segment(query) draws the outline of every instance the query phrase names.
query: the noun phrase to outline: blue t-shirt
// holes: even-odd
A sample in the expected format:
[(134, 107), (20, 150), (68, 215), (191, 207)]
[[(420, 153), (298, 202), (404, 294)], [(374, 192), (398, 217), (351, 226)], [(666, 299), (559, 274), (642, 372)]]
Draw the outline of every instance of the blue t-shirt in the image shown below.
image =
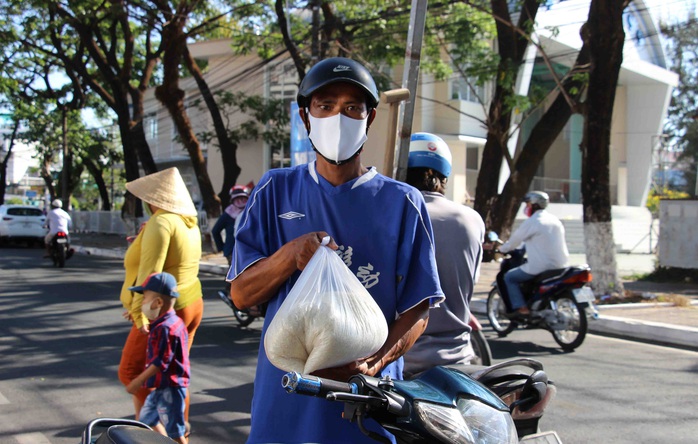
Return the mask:
[[(227, 277), (230, 281), (257, 261), (270, 256), (286, 243), (309, 232), (325, 231), (331, 235), (339, 247), (337, 252), (379, 305), (389, 326), (401, 314), (429, 298), (431, 306), (443, 300), (436, 267), (431, 225), (422, 194), (413, 187), (378, 174), (374, 167), (358, 178), (336, 187), (318, 175), (312, 163), (291, 168), (271, 170), (264, 175), (256, 187), (241, 218), (233, 254), (233, 262)], [(252, 426), (248, 443), (282, 442), (287, 443), (343, 443), (374, 442), (361, 433), (357, 425), (341, 418), (343, 404), (300, 395), (287, 394), (281, 387), (281, 379), (285, 372), (274, 367), (267, 359), (263, 339), (260, 344), (252, 408)], [(301, 273), (297, 271), (279, 290), (278, 294), (269, 301), (263, 328), (262, 336)], [(402, 358), (385, 368), (382, 373), (402, 380)], [(389, 437), (375, 422), (368, 421), (369, 428)]]

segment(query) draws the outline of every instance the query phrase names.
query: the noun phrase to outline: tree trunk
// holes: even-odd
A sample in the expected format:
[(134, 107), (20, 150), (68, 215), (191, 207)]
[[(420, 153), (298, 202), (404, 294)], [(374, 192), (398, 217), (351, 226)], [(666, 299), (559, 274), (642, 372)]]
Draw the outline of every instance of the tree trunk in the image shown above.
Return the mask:
[(7, 171), (8, 167), (15, 141), (19, 128), (19, 120), (15, 120), (10, 138), (6, 156), (2, 160), (0, 164), (0, 205), (5, 203), (4, 202), (6, 190), (7, 178)]
[(285, 7), (284, 0), (275, 0), (275, 10), (285, 46), (289, 53), (293, 61), (299, 77), (302, 81), (305, 75), (305, 65), (300, 52), (297, 46), (290, 36), (290, 32), (284, 7)]
[(93, 160), (86, 157), (82, 159), (82, 163), (86, 168), (95, 181), (96, 186), (97, 185), (100, 196), (102, 203), (101, 211), (111, 211), (111, 206), (110, 195), (102, 174), (103, 172)]
[(61, 177), (61, 196), (65, 210), (69, 212), (70, 206), (70, 198), (72, 187), (71, 187), (72, 153), (68, 146), (67, 137), (67, 110), (65, 105), (61, 106), (62, 120), (62, 149), (63, 157)]
[(611, 222), (610, 178), (609, 170), (612, 115), (620, 68), (622, 63), (625, 33), (623, 29), (622, 18), (623, 11), (627, 3), (614, 0), (592, 0), (586, 30), (583, 34), (584, 42), (589, 46), (591, 62), (589, 81), (589, 90), (594, 92), (586, 100), (584, 131), (582, 142), (582, 187), (585, 241), (587, 260), (594, 274), (593, 288), (597, 294), (622, 293), (623, 287), (617, 275), (615, 256), (615, 247)]
[[(493, 99), (490, 105), (487, 122), (488, 133), (476, 186), (476, 198), (474, 207), (482, 216), (488, 229), (494, 230), (504, 237), (508, 237), (515, 213), (505, 216), (494, 209), (515, 208), (515, 202), (498, 202), (504, 197), (499, 195), (498, 183), (501, 166), (507, 152), (512, 116), (511, 111), (506, 104), (515, 94), (514, 88), (516, 76), (521, 65), (528, 45), (527, 33), (517, 33), (511, 23), (508, 0), (490, 0), (492, 14), (496, 17), (497, 35), (497, 42), (500, 59), (497, 75), (497, 81)], [(524, 0), (517, 24), (518, 29), (529, 29), (537, 14), (539, 5), (537, 0)], [(504, 224), (505, 219), (510, 222)]]
[(201, 193), (205, 210), (208, 216), (214, 218), (221, 215), (221, 203), (214, 190), (207, 172), (205, 160), (198, 141), (193, 130), (184, 105), (184, 91), (179, 88), (179, 67), (184, 55), (184, 45), (186, 45), (186, 37), (183, 30), (187, 14), (179, 14), (170, 19), (162, 32), (163, 43), (165, 48), (163, 58), (163, 84), (155, 88), (155, 96), (169, 111), (182, 142), (189, 154)]
[(4, 203), (4, 201), (6, 190), (7, 174), (7, 170), (9, 159), (11, 155), (11, 146), (7, 154), (0, 164), (0, 205)]
[[(127, 109), (126, 111), (117, 112), (117, 120), (121, 138), (124, 156), (123, 157), (125, 176), (127, 183), (140, 178), (139, 167), (138, 153), (132, 142), (132, 137), (130, 121), (130, 116)], [(137, 204), (137, 198), (127, 191), (124, 196), (124, 204), (121, 210), (121, 217), (128, 226), (131, 221), (134, 225), (138, 225), (134, 221), (143, 216), (142, 207)]]
[(217, 138), (224, 172), (224, 176), (222, 186), (218, 196), (221, 202), (228, 202), (229, 198), (229, 190), (235, 185), (240, 174), (241, 170), (237, 162), (236, 154), (238, 145), (232, 142), (227, 132), (225, 123), (218, 106), (211, 91), (198, 66), (187, 48), (185, 46), (184, 61), (189, 71), (194, 78), (210, 113)]
[[(50, 173), (50, 161), (47, 159), (43, 159), (42, 165), (41, 167), (40, 174), (42, 178), (49, 193), (50, 199), (55, 199), (56, 195), (55, 189), (53, 183), (53, 179)], [(46, 202), (46, 206), (50, 206), (50, 202)]]

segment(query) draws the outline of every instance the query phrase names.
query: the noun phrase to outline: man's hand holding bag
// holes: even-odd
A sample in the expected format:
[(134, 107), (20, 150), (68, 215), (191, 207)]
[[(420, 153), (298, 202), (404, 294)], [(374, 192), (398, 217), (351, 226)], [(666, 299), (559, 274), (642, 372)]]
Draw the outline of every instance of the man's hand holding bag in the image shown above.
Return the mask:
[(264, 340), (266, 355), (272, 364), (282, 370), (309, 374), (317, 370), (336, 367), (373, 355), (384, 344), (388, 334), (388, 327), (382, 312), (369, 293), (336, 253), (325, 245), (330, 240), (327, 236), (306, 266), (268, 327)]

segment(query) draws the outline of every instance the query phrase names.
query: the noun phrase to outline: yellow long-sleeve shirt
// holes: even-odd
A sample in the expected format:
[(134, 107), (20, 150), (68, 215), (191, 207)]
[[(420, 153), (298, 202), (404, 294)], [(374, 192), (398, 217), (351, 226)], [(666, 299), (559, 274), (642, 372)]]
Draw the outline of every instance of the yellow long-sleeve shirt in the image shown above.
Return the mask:
[(173, 275), (177, 281), (180, 295), (176, 300), (175, 309), (180, 310), (202, 297), (202, 287), (198, 278), (199, 264), (202, 252), (200, 231), (197, 224), (197, 218), (192, 216), (183, 216), (158, 209), (151, 217), (127, 251), (124, 259), (125, 277), (121, 292), (120, 299), (125, 309), (129, 311), (136, 327), (140, 328), (149, 322), (141, 311), (143, 295), (129, 291), (128, 287), (141, 284), (151, 273), (167, 272)]

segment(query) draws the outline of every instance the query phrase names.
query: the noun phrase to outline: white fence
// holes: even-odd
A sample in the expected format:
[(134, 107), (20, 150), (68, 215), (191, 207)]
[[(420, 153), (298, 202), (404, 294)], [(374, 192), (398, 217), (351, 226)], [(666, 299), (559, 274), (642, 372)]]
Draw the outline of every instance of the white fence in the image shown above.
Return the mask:
[[(126, 235), (132, 235), (136, 234), (141, 223), (147, 220), (149, 217), (137, 218), (131, 218), (127, 220), (122, 219), (120, 212), (112, 211), (73, 211), (71, 214), (73, 225), (73, 231), (82, 232), (108, 233)], [(205, 212), (199, 212), (199, 224), (202, 234), (209, 233), (210, 229), (208, 225), (208, 220)]]

